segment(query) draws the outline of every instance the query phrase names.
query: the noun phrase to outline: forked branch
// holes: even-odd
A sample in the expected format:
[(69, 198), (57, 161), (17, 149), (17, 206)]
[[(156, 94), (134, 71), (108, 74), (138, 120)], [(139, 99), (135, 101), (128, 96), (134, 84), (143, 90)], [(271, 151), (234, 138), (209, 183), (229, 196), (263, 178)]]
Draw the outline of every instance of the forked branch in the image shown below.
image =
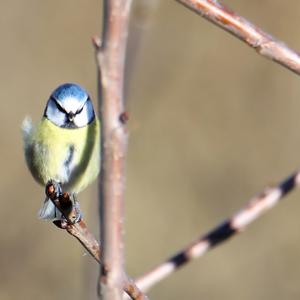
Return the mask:
[[(54, 224), (58, 227), (67, 231), (71, 235), (77, 239), (81, 244), (96, 261), (101, 265), (101, 247), (82, 219), (78, 223), (73, 223), (72, 216), (76, 216), (77, 212), (73, 206), (68, 193), (62, 193), (60, 196), (57, 192), (56, 187), (57, 184), (50, 182), (46, 187), (46, 194), (56, 207), (60, 211), (64, 218), (65, 219), (54, 221)], [(124, 272), (123, 274), (123, 289), (131, 299), (138, 300), (147, 300), (147, 298), (137, 287), (132, 279), (128, 277)]]

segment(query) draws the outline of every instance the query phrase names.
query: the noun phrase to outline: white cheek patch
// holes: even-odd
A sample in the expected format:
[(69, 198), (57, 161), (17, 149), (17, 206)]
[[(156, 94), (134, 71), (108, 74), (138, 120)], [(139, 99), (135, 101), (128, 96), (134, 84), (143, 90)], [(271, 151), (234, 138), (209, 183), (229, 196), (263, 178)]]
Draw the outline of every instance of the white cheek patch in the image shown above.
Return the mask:
[(77, 127), (81, 127), (85, 126), (91, 122), (94, 118), (94, 111), (92, 105), (90, 101), (87, 101), (84, 106), (81, 112), (75, 115), (74, 122), (74, 123)]
[(46, 117), (57, 126), (64, 126), (66, 122), (66, 115), (62, 112), (58, 110), (56, 105), (53, 100), (50, 100), (47, 105), (46, 113)]
[[(48, 119), (56, 125), (60, 127), (71, 128), (78, 128), (83, 127), (87, 125), (92, 122), (95, 116), (93, 107), (92, 103), (89, 98), (85, 102), (75, 98), (71, 97), (67, 97), (61, 101), (50, 98), (47, 104), (45, 115)], [(70, 116), (68, 115), (71, 111), (73, 114), (73, 120), (70, 120)]]
[(75, 115), (74, 122), (74, 124), (78, 127), (82, 127), (87, 125), (89, 121), (88, 118), (88, 114), (86, 113), (86, 109), (84, 108), (81, 113)]

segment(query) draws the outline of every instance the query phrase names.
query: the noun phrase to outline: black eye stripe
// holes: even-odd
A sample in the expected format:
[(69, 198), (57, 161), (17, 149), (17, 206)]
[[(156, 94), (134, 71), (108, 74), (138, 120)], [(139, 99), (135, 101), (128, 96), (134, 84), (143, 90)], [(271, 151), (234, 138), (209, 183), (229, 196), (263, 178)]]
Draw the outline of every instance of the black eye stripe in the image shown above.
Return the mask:
[(84, 104), (80, 109), (78, 109), (75, 113), (75, 115), (80, 114), (82, 111), (84, 107), (85, 103)]
[(75, 115), (80, 114), (82, 111), (87, 102), (90, 101), (90, 98), (87, 98), (85, 102), (83, 103), (82, 107), (78, 109), (75, 113)]
[(65, 110), (54, 97), (51, 97), (51, 98), (54, 102), (59, 111), (60, 111), (65, 114), (67, 114), (67, 112)]
[[(55, 104), (58, 110), (63, 113), (67, 115), (68, 115), (68, 112), (63, 108), (59, 102), (55, 97), (51, 96), (50, 98)], [(90, 102), (90, 98), (88, 97), (81, 107), (73, 114), (75, 115), (80, 114), (83, 110), (84, 106), (86, 105), (89, 100)]]
[[(50, 95), (49, 99), (44, 111), (44, 117), (50, 121), (57, 126), (69, 129), (85, 127), (86, 126), (95, 120), (95, 114), (92, 103), (91, 99), (87, 96), (82, 102), (79, 98), (78, 101), (72, 103), (67, 100), (62, 99), (62, 104), (54, 95)], [(73, 113), (73, 110), (69, 112), (63, 107), (66, 103), (67, 107), (71, 105), (73, 109), (77, 106), (77, 111)], [(78, 116), (76, 119), (76, 114)]]

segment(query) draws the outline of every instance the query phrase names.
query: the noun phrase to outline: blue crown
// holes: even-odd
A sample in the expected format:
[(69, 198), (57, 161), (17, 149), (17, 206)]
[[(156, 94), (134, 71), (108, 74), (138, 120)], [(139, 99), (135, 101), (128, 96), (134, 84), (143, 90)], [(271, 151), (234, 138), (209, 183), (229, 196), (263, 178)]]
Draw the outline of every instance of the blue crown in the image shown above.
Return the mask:
[(66, 83), (61, 85), (53, 91), (52, 96), (53, 97), (61, 103), (63, 104), (64, 100), (68, 98), (74, 98), (78, 100), (80, 102), (85, 102), (89, 97), (88, 93), (80, 86), (78, 84), (70, 83)]

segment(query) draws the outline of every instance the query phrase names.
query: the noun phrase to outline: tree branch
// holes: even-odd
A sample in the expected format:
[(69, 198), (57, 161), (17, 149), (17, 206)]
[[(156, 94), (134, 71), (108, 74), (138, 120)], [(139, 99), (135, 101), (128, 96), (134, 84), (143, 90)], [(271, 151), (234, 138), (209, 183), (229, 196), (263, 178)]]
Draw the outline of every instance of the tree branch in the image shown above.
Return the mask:
[[(68, 224), (66, 228), (65, 228), (69, 234), (75, 237), (90, 254), (100, 265), (101, 263), (100, 256), (101, 252), (101, 248), (98, 242), (93, 235), (88, 229), (84, 221), (82, 220), (75, 224)], [(148, 299), (146, 295), (142, 293), (133, 280), (124, 273), (123, 274), (122, 282), (123, 282), (122, 290), (124, 290), (131, 299), (138, 300), (146, 300)]]
[(217, 226), (205, 235), (197, 239), (182, 250), (168, 259), (167, 260), (136, 280), (136, 284), (141, 290), (145, 291), (160, 281), (164, 279), (183, 266), (192, 260), (199, 257), (203, 256), (206, 252), (244, 230), (245, 228), (266, 211), (270, 209), (274, 206), (285, 196), (296, 187), (300, 184), (300, 171), (298, 171), (280, 183), (279, 183), (277, 187), (267, 188), (260, 194), (252, 199), (250, 201), (244, 208), (233, 216)]
[(124, 70), (129, 18), (131, 5), (132, 0), (103, 0), (103, 7), (104, 11), (103, 20), (103, 27), (102, 40), (95, 43), (98, 72), (98, 78), (99, 104), (101, 124), (101, 155), (102, 160), (99, 181), (100, 207), (100, 233), (103, 250), (103, 265), (106, 267), (100, 269), (100, 274), (99, 289), (103, 300), (118, 300), (122, 299), (122, 295), (124, 260), (123, 250), (124, 246), (123, 241), (123, 225), (125, 178), (125, 157), (127, 149), (127, 132), (124, 115), (125, 110), (123, 90), (124, 90)]
[[(71, 235), (77, 239), (81, 244), (96, 261), (101, 265), (101, 247), (82, 219), (79, 222), (75, 223), (72, 222), (72, 217), (77, 214), (76, 208), (74, 208), (72, 202), (68, 193), (62, 193), (60, 196), (56, 188), (58, 184), (51, 181), (46, 186), (46, 194), (63, 216), (66, 220), (55, 220), (53, 223), (58, 227), (67, 231)], [(131, 278), (130, 278), (123, 272), (123, 289), (128, 295), (131, 299), (138, 300), (148, 300), (147, 296), (142, 293)]]
[(227, 31), (244, 42), (248, 45), (256, 50), (261, 55), (278, 63), (292, 71), (300, 75), (300, 57), (298, 53), (291, 49), (281, 41), (277, 40), (270, 35), (251, 23), (247, 20), (221, 4), (217, 1), (205, 0), (175, 0), (195, 12), (214, 24)]

